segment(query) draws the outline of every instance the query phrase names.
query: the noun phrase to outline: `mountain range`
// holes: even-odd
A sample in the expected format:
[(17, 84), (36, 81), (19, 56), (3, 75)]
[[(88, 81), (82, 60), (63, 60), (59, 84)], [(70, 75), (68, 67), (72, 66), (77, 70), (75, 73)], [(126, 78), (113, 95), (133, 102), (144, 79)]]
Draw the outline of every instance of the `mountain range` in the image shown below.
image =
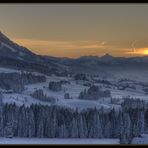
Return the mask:
[(83, 56), (75, 59), (69, 58), (64, 58), (48, 56), (38, 55), (32, 52), (28, 49), (15, 43), (1, 32), (0, 33), (0, 66), (3, 67), (7, 67), (16, 69), (20, 69), (30, 71), (34, 71), (42, 73), (49, 75), (54, 74), (60, 75), (65, 74), (63, 75), (70, 73), (74, 74), (75, 73), (83, 73), (96, 74), (105, 77), (110, 77), (114, 78), (119, 77), (128, 77), (137, 79), (142, 77), (146, 78), (148, 74), (148, 56), (138, 57), (114, 57), (108, 54), (105, 54), (105, 55), (101, 57), (95, 56)]

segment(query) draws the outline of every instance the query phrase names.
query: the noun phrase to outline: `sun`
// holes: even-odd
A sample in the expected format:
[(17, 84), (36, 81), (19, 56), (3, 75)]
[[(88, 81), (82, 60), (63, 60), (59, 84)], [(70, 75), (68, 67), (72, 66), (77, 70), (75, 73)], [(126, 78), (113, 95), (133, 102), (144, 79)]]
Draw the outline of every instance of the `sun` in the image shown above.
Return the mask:
[(145, 49), (143, 52), (143, 54), (148, 55), (148, 49)]

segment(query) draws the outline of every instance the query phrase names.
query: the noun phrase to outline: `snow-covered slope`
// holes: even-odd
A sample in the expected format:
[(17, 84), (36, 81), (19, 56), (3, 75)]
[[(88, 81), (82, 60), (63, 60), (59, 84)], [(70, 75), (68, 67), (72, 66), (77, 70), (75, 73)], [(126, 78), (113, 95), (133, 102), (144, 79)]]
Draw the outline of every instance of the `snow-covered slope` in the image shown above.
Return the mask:
[(78, 145), (83, 144), (81, 145), (88, 144), (92, 144), (90, 145), (95, 144), (120, 144), (119, 139), (85, 139), (75, 138), (71, 138), (65, 139), (67, 138), (62, 139), (54, 138), (51, 139), (47, 138), (11, 138), (13, 139), (7, 138), (0, 138), (0, 144), (26, 144), (24, 145), (30, 144), (28, 145), (33, 144), (34, 144), (42, 145), (47, 144), (45, 145), (50, 144), (48, 145), (53, 144), (58, 145), (65, 144), (63, 145), (68, 144), (68, 145), (71, 144), (75, 145), (80, 144)]

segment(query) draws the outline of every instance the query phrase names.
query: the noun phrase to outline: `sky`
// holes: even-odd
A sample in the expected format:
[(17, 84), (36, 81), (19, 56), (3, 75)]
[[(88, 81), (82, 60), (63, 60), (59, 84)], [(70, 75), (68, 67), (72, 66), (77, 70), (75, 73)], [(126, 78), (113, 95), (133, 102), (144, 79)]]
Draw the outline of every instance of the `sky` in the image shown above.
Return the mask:
[(0, 4), (0, 31), (6, 35), (15, 42), (30, 49), (32, 51), (38, 54), (60, 57), (67, 57), (76, 58), (82, 56), (88, 56), (90, 55), (101, 56), (107, 53), (116, 56), (124, 56), (128, 57), (133, 56), (141, 56), (148, 55), (148, 4), (80, 4), (66, 4)]

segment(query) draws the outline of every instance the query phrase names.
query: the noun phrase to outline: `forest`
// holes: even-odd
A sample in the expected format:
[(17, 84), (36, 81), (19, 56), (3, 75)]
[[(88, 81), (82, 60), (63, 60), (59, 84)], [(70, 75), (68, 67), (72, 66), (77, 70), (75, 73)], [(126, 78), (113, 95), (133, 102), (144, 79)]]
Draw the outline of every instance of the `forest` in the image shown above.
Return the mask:
[(146, 112), (148, 112), (145, 102), (139, 99), (125, 98), (121, 106), (121, 109), (117, 110), (113, 109), (107, 110), (103, 108), (97, 109), (97, 108), (80, 111), (77, 109), (72, 109), (55, 105), (47, 106), (49, 105), (33, 104), (30, 106), (26, 106), (24, 105), (18, 106), (14, 103), (10, 104), (3, 104), (1, 100), (0, 111), (0, 136), (11, 137), (33, 137), (64, 138), (119, 138), (121, 144), (130, 144), (133, 138), (139, 136), (143, 133), (145, 129), (148, 129), (148, 120)]

